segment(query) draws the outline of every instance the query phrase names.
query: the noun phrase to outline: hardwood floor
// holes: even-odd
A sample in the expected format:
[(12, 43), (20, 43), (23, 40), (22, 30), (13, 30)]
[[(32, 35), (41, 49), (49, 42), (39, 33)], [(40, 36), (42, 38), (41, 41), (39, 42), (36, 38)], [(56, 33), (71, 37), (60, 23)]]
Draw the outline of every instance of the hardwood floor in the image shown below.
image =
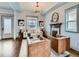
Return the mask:
[(79, 57), (79, 54), (73, 51), (74, 50), (69, 50), (68, 52), (70, 53), (70, 57)]
[[(75, 53), (73, 50), (68, 50), (68, 51), (70, 54), (69, 58), (70, 57), (79, 57), (79, 54)], [(54, 52), (56, 51), (52, 49), (50, 57), (60, 57), (60, 54), (59, 56), (57, 52)]]
[(21, 44), (22, 40), (0, 40), (0, 57), (18, 57), (19, 56)]
[[(25, 54), (26, 53), (26, 50), (25, 49), (27, 48), (24, 45), (26, 45), (26, 42), (25, 41), (27, 40), (25, 40), (23, 41), (23, 40), (0, 40), (0, 57), (19, 57), (19, 54), (23, 56), (27, 56)], [(70, 53), (70, 57), (79, 57), (79, 55), (71, 50), (69, 50)], [(25, 49), (22, 49), (22, 48), (25, 48)], [(21, 50), (24, 50), (24, 51), (21, 51)], [(21, 47), (23, 47), (21, 48)], [(23, 55), (22, 54), (23, 53)], [(24, 42), (25, 42), (25, 43)], [(22, 52), (22, 53), (21, 52)], [(21, 53), (21, 54), (20, 53)], [(53, 57), (53, 56), (52, 56)]]

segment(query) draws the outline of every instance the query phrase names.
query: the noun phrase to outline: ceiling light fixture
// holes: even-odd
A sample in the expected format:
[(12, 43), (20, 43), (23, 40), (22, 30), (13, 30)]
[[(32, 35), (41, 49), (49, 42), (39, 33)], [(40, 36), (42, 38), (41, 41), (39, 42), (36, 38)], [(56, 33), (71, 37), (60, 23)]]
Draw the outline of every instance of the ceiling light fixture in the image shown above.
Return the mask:
[(35, 13), (39, 13), (40, 12), (39, 9), (39, 2), (36, 2), (35, 11)]
[(36, 7), (39, 7), (39, 2), (36, 2)]

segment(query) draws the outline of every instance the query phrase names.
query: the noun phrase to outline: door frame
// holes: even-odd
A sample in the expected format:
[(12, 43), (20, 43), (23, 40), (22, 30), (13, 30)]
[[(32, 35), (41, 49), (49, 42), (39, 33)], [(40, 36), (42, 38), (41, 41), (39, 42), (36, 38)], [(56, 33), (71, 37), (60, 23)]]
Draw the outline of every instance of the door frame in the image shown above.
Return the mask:
[[(1, 18), (1, 39), (13, 39), (14, 35), (14, 16), (12, 15), (2, 15)], [(3, 21), (4, 23), (3, 17), (11, 17), (12, 19), (11, 18), (12, 25), (11, 29), (12, 28), (11, 32), (12, 30), (12, 37), (7, 38), (3, 38), (3, 30), (2, 29), (4, 25)]]

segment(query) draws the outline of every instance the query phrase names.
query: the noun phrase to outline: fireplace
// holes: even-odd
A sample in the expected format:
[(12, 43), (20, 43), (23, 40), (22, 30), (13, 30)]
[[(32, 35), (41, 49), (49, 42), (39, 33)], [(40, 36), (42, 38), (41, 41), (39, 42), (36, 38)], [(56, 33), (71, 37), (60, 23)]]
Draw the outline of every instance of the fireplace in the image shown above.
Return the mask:
[(61, 24), (63, 23), (53, 23), (53, 21), (50, 25), (50, 35), (57, 37), (55, 36), (61, 34)]
[(52, 32), (52, 36), (56, 37), (58, 33), (58, 31), (57, 30), (53, 30)]

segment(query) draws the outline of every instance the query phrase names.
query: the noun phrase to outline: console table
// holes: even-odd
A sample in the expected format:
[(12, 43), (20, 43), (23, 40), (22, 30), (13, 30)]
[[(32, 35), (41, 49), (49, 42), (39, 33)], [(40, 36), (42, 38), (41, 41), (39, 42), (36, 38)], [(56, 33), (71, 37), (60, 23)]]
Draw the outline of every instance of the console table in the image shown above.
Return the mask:
[(34, 41), (28, 44), (28, 56), (31, 57), (46, 57), (50, 56), (51, 53), (50, 40), (49, 40), (45, 38), (42, 38), (45, 40), (36, 40), (34, 43)]
[(57, 52), (58, 54), (59, 52), (59, 54), (64, 52), (65, 51), (69, 50), (70, 46), (70, 38), (68, 37), (63, 36), (59, 36), (57, 37), (53, 37), (49, 38), (51, 39), (51, 48)]

